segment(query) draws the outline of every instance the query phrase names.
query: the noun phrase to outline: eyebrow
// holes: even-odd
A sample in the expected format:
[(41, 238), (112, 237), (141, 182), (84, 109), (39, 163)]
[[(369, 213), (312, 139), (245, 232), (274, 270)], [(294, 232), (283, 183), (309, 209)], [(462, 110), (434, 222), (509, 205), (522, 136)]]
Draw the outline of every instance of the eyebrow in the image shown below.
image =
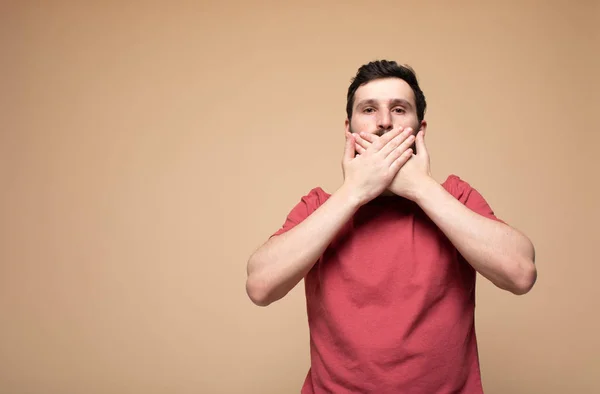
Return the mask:
[[(399, 105), (404, 106), (409, 108), (413, 108), (409, 101), (399, 98), (395, 98), (390, 100), (389, 101), (390, 105), (393, 106)], [(366, 100), (362, 100), (357, 104), (357, 108), (362, 106), (369, 105), (375, 105), (377, 104), (377, 100), (373, 99), (364, 99)]]

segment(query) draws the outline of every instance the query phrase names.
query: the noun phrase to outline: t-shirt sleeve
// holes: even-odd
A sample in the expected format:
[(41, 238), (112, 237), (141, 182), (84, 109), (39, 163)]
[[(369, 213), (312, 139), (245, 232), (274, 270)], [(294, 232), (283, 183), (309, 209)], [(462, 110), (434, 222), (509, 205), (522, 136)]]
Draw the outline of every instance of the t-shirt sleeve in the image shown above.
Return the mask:
[(290, 230), (307, 218), (311, 214), (323, 203), (325, 193), (318, 187), (313, 189), (307, 194), (301, 198), (301, 199), (289, 213), (286, 218), (282, 226), (276, 232), (272, 234), (270, 238), (284, 233)]
[(454, 195), (457, 199), (470, 209), (475, 212), (487, 218), (504, 223), (503, 220), (499, 219), (484, 197), (474, 188), (467, 182), (456, 176), (450, 176), (450, 193)]

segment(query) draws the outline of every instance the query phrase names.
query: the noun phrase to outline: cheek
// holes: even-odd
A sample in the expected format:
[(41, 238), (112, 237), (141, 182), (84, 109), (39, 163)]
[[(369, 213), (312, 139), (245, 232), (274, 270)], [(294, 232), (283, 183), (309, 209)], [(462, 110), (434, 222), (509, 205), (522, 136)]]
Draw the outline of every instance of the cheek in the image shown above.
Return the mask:
[(420, 128), (420, 123), (417, 119), (416, 117), (410, 116), (405, 116), (400, 118), (399, 118), (395, 124), (395, 127), (399, 127), (406, 128), (410, 127), (411, 128), (415, 131), (415, 134)]
[(376, 126), (373, 116), (363, 116), (363, 114), (355, 114), (352, 118), (350, 125), (350, 130), (354, 132), (372, 132)]

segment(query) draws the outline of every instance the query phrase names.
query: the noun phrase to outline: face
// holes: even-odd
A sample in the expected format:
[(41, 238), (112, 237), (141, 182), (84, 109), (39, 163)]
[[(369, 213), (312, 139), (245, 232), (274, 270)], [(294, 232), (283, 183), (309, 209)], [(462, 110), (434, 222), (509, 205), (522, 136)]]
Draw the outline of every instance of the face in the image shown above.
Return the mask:
[(355, 93), (352, 116), (351, 120), (346, 120), (346, 130), (354, 133), (365, 132), (381, 136), (385, 133), (400, 127), (406, 128), (411, 127), (415, 136), (420, 129), (426, 129), (426, 121), (418, 121), (414, 93), (411, 88), (404, 80), (397, 78), (386, 78), (372, 81), (359, 87)]

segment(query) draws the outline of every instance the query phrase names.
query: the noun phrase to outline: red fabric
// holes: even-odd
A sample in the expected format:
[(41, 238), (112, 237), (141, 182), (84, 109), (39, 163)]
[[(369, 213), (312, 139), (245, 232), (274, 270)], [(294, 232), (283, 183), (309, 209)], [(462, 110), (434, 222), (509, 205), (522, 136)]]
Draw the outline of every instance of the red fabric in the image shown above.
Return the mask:
[[(476, 272), (461, 256), (445, 236), (413, 202), (397, 197), (380, 197), (362, 207), (346, 225), (305, 278), (305, 287), (310, 338), (311, 365), (302, 388), (302, 393), (375, 393), (379, 394), (418, 393), (482, 393), (474, 320)], [(469, 208), (484, 216), (497, 220), (492, 210), (481, 195), (458, 177), (452, 175), (443, 184), (445, 189)], [(278, 235), (289, 230), (302, 221), (331, 196), (317, 187), (304, 196), (289, 214), (282, 228), (272, 235)]]

